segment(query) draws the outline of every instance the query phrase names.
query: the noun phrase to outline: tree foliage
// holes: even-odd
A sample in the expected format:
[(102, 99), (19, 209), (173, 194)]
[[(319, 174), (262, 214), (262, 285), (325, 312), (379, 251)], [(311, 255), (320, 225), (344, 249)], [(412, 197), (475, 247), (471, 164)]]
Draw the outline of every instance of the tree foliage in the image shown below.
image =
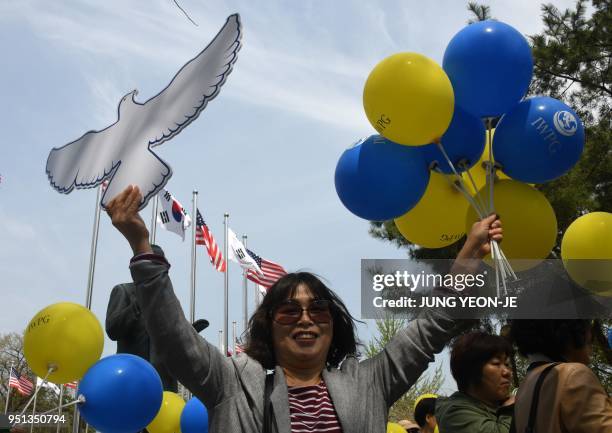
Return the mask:
[[(440, 364), (435, 370), (431, 376), (422, 375), (407, 393), (402, 396), (391, 408), (389, 412), (389, 421), (396, 422), (403, 419), (414, 419), (413, 414), (414, 403), (420, 395), (428, 393), (438, 393), (444, 380), (444, 376), (442, 372), (442, 367)], [(372, 358), (382, 351), (395, 334), (406, 326), (408, 321), (404, 319), (396, 319), (389, 317), (376, 320), (378, 335), (371, 340), (366, 348), (365, 354), (367, 358)]]
[[(23, 336), (16, 333), (0, 334), (0, 410), (4, 413), (7, 395), (10, 370), (11, 366), (16, 370), (18, 374), (25, 375), (36, 387), (36, 376), (29, 368), (26, 361), (23, 350)], [(59, 397), (52, 391), (44, 388), (39, 391), (37, 396), (36, 407), (36, 413), (39, 414), (48, 410), (59, 407)], [(25, 406), (30, 398), (30, 396), (22, 396), (16, 389), (11, 389), (9, 396), (9, 400), (8, 413), (20, 412)], [(62, 426), (71, 426), (73, 417), (74, 409), (71, 407), (64, 410), (65, 422)], [(69, 403), (73, 399), (68, 392), (64, 392), (63, 404)], [(34, 432), (41, 432), (50, 431), (49, 427), (41, 427), (34, 427)], [(31, 404), (27, 413), (31, 413), (32, 407)]]

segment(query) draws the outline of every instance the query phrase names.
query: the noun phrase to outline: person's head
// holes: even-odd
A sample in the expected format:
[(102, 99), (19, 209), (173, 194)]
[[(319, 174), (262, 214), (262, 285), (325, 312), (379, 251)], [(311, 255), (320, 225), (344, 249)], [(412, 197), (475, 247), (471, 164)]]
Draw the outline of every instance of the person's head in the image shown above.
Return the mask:
[(505, 338), (483, 332), (478, 331), (465, 334), (457, 338), (452, 347), (450, 364), (452, 374), (460, 391), (489, 404), (497, 404), (507, 399), (510, 389), (512, 374), (510, 359), (512, 355), (512, 346)]
[(425, 394), (417, 398), (414, 408), (414, 416), (415, 420), (419, 426), (422, 433), (433, 433), (437, 423), (435, 416), (435, 406), (437, 398), (437, 395), (433, 394)]
[(357, 343), (353, 319), (344, 304), (333, 291), (314, 275), (307, 272), (289, 273), (279, 279), (269, 290), (250, 320), (246, 336), (245, 352), (251, 357), (257, 360), (266, 368), (271, 369), (278, 365), (285, 367), (315, 368), (319, 366), (322, 370), (326, 365), (336, 367), (348, 355), (357, 354)]
[(587, 320), (573, 320), (569, 319), (561, 320), (546, 319), (538, 320), (517, 320), (511, 321), (511, 336), (523, 356), (539, 353), (544, 355), (555, 361), (579, 362), (585, 364), (589, 364), (592, 353), (592, 342), (591, 323)]
[(407, 433), (419, 433), (419, 426), (415, 423), (409, 420), (405, 419), (397, 422), (398, 425), (405, 429)]

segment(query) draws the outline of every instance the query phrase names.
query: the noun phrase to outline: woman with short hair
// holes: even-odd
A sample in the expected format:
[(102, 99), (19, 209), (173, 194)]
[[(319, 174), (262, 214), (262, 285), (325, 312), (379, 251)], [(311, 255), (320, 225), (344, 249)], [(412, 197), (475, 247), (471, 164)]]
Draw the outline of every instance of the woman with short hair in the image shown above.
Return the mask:
[[(537, 433), (563, 432), (568, 433), (612, 433), (612, 401), (595, 375), (588, 366), (592, 353), (592, 340), (591, 323), (587, 320), (550, 320), (513, 320), (511, 326), (511, 334), (521, 354), (527, 357), (529, 364), (526, 377), (520, 386), (516, 397), (515, 414), (516, 433), (524, 433), (530, 420), (532, 404), (538, 404), (531, 423)], [(540, 388), (538, 398), (534, 400), (536, 386)]]
[[(209, 432), (272, 432), (381, 433), (386, 431), (388, 411), (391, 405), (411, 387), (445, 344), (465, 326), (455, 319), (449, 311), (432, 309), (425, 312), (397, 334), (377, 356), (360, 362), (357, 357), (356, 342), (353, 320), (341, 300), (313, 274), (295, 273), (284, 276), (272, 286), (251, 319), (247, 333), (246, 353), (230, 359), (198, 335), (186, 320), (168, 275), (169, 265), (165, 258), (152, 253), (146, 226), (137, 211), (141, 196), (137, 188), (129, 187), (107, 204), (107, 211), (115, 227), (126, 237), (134, 253), (130, 268), (150, 337), (165, 355), (165, 362), (172, 374), (209, 408)], [(490, 240), (502, 241), (501, 222), (493, 215), (475, 224), (458, 257), (467, 260), (460, 272), (473, 272), (484, 256), (490, 252)]]
[(512, 419), (512, 411), (513, 397), (509, 397), (512, 375), (510, 360), (512, 353), (512, 346), (505, 338), (479, 331), (475, 331), (458, 337), (452, 347), (450, 364), (453, 377), (457, 383), (458, 391), (447, 398), (438, 398), (436, 405), (436, 418), (440, 433), (508, 433)]

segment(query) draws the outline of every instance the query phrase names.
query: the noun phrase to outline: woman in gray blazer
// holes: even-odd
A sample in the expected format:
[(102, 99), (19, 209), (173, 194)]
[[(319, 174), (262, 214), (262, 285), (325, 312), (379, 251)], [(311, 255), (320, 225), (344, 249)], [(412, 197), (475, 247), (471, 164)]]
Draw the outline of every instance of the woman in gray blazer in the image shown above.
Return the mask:
[[(199, 336), (184, 317), (183, 311), (173, 291), (168, 272), (170, 266), (164, 257), (152, 253), (147, 228), (137, 211), (141, 196), (138, 188), (130, 186), (108, 204), (107, 211), (115, 227), (126, 237), (134, 253), (129, 267), (137, 289), (136, 294), (143, 313), (150, 338), (159, 349), (170, 372), (207, 406), (209, 414), (209, 429), (210, 433), (231, 432), (257, 433), (267, 430), (271, 433), (310, 432), (385, 433), (389, 407), (410, 388), (451, 338), (459, 333), (465, 324), (452, 318), (451, 311), (429, 309), (423, 313), (397, 334), (377, 356), (361, 362), (357, 358), (352, 319), (339, 299), (315, 277), (309, 274), (289, 274), (272, 287), (251, 321), (246, 354), (229, 359)], [(489, 240), (502, 240), (501, 222), (494, 215), (474, 225), (458, 258), (473, 259), (460, 272), (473, 272), (482, 257), (489, 253)], [(269, 407), (264, 409), (264, 401), (269, 401)], [(267, 381), (268, 370), (274, 373)], [(266, 381), (270, 392), (266, 398)]]

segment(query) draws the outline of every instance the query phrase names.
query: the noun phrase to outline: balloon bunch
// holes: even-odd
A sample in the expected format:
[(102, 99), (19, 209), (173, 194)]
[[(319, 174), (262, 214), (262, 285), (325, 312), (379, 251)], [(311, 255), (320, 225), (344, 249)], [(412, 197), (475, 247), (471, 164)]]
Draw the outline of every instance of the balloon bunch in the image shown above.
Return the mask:
[[(76, 404), (83, 418), (98, 430), (119, 433), (131, 433), (145, 429), (152, 433), (206, 433), (208, 429), (208, 417), (205, 406), (194, 397), (187, 403), (177, 394), (163, 391), (160, 377), (151, 364), (142, 358), (129, 354), (117, 354), (100, 359), (103, 348), (103, 333), (100, 323), (90, 310), (78, 304), (64, 302), (51, 305), (39, 311), (29, 323), (24, 336), (24, 355), (32, 371), (46, 381), (62, 384), (79, 380), (76, 401), (60, 407), (65, 407)], [(22, 412), (25, 412), (39, 390), (40, 385)]]
[(501, 282), (505, 289), (506, 278), (516, 278), (513, 268), (522, 270), (533, 266), (548, 256), (556, 241), (557, 223), (554, 211), (544, 196), (530, 184), (551, 181), (567, 172), (579, 159), (584, 145), (584, 128), (576, 113), (562, 102), (548, 97), (535, 97), (523, 100), (531, 81), (533, 65), (530, 47), (525, 38), (511, 26), (498, 21), (489, 20), (469, 25), (455, 35), (446, 48), (442, 67), (421, 54), (399, 53), (382, 60), (371, 72), (364, 86), (363, 103), (367, 118), (379, 134), (358, 142), (342, 154), (336, 168), (335, 183), (339, 198), (350, 211), (361, 218), (378, 221), (393, 219), (400, 232), (407, 240), (426, 248), (445, 247), (461, 239), (476, 221), (494, 212), (504, 216), (504, 251), (494, 241), (491, 246), (499, 295)]
[(118, 354), (102, 359), (89, 370), (79, 385), (79, 394), (85, 398), (79, 409), (84, 419), (98, 430), (125, 433), (139, 431), (145, 428), (149, 433), (206, 433), (208, 429), (208, 416), (205, 406), (195, 397), (186, 403), (181, 396), (173, 392), (164, 391), (159, 376), (151, 364), (139, 357), (128, 354)]

